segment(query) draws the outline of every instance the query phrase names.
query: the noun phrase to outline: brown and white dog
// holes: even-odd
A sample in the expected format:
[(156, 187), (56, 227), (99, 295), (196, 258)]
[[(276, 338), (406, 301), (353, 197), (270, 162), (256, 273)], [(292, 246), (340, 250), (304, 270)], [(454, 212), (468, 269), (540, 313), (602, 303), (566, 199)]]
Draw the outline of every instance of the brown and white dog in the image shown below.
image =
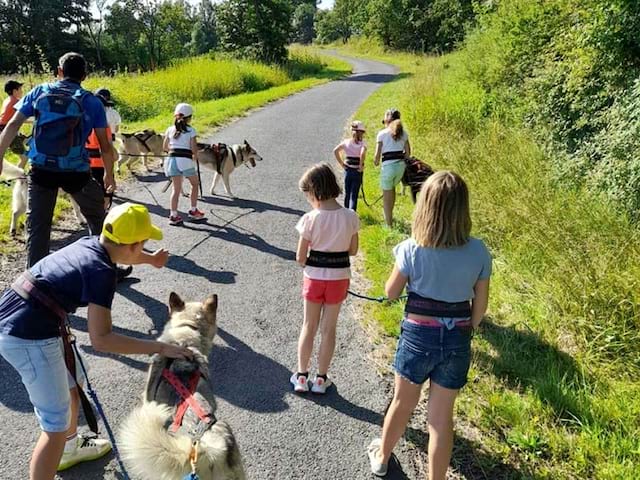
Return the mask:
[(226, 194), (233, 197), (229, 181), (231, 173), (239, 166), (244, 165), (250, 168), (255, 167), (257, 162), (263, 159), (252, 146), (245, 140), (242, 145), (236, 144), (227, 146), (223, 144), (210, 144), (198, 143), (198, 160), (200, 164), (214, 170), (214, 177), (209, 191), (211, 195), (215, 195), (215, 189), (221, 177), (222, 179)]
[(118, 150), (119, 155), (119, 159), (116, 166), (116, 171), (120, 172), (121, 165), (124, 164), (130, 169), (135, 160), (142, 158), (145, 169), (150, 172), (149, 159), (160, 158), (163, 156), (163, 135), (157, 133), (151, 129), (146, 129), (142, 131), (133, 133), (121, 133), (117, 134), (122, 143)]
[[(194, 352), (194, 360), (172, 360), (156, 354), (150, 366), (142, 404), (133, 410), (120, 427), (119, 444), (123, 460), (133, 477), (139, 480), (177, 480), (185, 478), (191, 472), (190, 455), (196, 453), (196, 473), (201, 480), (245, 480), (245, 475), (239, 450), (234, 436), (228, 424), (215, 418), (216, 404), (209, 378), (208, 360), (217, 328), (216, 319), (218, 300), (216, 295), (211, 295), (202, 302), (185, 303), (177, 294), (172, 292), (169, 299), (170, 318), (159, 340), (189, 348)], [(182, 411), (183, 398), (172, 384), (173, 380), (192, 387), (190, 399), (195, 401)], [(184, 414), (174, 430), (172, 425), (176, 420), (179, 411)], [(211, 420), (203, 423), (202, 416)]]
[(12, 192), (10, 235), (15, 236), (17, 231), (18, 221), (21, 216), (26, 212), (28, 204), (28, 189), (27, 178), (24, 170), (15, 165), (3, 160), (2, 179), (13, 183)]

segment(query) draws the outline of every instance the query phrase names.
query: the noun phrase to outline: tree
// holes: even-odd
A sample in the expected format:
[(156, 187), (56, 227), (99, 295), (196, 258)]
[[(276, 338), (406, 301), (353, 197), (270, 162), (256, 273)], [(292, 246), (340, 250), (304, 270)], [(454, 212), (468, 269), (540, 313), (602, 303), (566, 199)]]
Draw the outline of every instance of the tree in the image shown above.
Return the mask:
[(189, 45), (189, 49), (192, 54), (197, 55), (203, 54), (215, 49), (218, 44), (217, 26), (215, 9), (210, 0), (201, 0), (196, 17), (197, 19), (191, 34), (191, 41)]
[(292, 40), (304, 44), (308, 44), (312, 42), (315, 36), (314, 22), (317, 8), (314, 4), (306, 3), (301, 3), (296, 8), (293, 14), (292, 21)]
[(225, 0), (219, 5), (218, 12), (219, 38), (222, 49), (233, 53), (263, 61), (276, 63), (284, 61), (287, 56), (286, 46), (290, 40), (291, 20), (291, 3), (284, 0)]
[(104, 18), (105, 8), (108, 0), (93, 0), (93, 6), (97, 16), (87, 16), (87, 23), (83, 26), (89, 38), (95, 49), (97, 66), (101, 69), (103, 68), (102, 54), (103, 44), (103, 39), (105, 27), (105, 22)]

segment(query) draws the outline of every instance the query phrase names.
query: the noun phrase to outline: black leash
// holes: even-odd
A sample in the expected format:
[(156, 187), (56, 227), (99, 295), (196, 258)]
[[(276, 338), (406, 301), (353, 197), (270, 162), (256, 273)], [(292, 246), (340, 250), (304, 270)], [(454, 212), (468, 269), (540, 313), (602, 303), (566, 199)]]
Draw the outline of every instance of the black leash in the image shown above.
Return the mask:
[[(376, 297), (372, 297), (356, 293), (350, 290), (348, 290), (348, 294), (358, 298), (370, 301), (374, 301), (380, 303), (382, 303), (390, 301), (392, 301), (387, 298), (389, 297), (382, 296)], [(408, 295), (399, 296), (397, 300), (400, 300), (408, 298)]]
[(376, 205), (383, 197), (383, 195), (382, 195), (375, 201), (371, 204), (369, 204), (366, 198), (366, 196), (363, 183), (362, 185), (361, 183), (361, 190), (363, 202), (364, 202), (366, 206), (370, 208)]

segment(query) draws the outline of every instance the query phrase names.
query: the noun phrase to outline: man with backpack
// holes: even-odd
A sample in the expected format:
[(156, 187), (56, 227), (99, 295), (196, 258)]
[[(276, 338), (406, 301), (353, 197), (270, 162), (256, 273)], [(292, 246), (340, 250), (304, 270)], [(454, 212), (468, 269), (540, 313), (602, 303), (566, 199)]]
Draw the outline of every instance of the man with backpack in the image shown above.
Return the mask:
[[(116, 158), (111, 139), (107, 132), (107, 122), (102, 101), (80, 86), (87, 74), (87, 65), (83, 55), (69, 51), (59, 59), (58, 72), (58, 81), (37, 86), (23, 97), (15, 106), (17, 111), (0, 136), (0, 161), (27, 117), (35, 116), (33, 131), (28, 154), (31, 170), (29, 177), (29, 206), (27, 220), (27, 267), (31, 267), (42, 258), (48, 255), (53, 214), (59, 188), (70, 194), (78, 204), (88, 224), (91, 235), (99, 235), (105, 217), (103, 188), (91, 178), (89, 158), (85, 144), (91, 132), (95, 129), (105, 165), (104, 178), (104, 188), (111, 193), (115, 188), (113, 166)], [(120, 269), (120, 278), (130, 273), (130, 269)]]

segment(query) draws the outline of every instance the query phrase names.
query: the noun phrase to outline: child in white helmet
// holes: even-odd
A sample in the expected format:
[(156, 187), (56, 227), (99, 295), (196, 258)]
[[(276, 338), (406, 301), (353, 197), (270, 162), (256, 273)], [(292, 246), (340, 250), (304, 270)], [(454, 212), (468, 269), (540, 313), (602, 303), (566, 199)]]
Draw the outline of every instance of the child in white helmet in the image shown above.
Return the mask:
[(181, 103), (176, 106), (174, 113), (175, 118), (174, 125), (169, 127), (165, 132), (163, 149), (170, 154), (165, 160), (164, 166), (165, 174), (172, 182), (172, 190), (169, 221), (169, 225), (183, 225), (183, 219), (178, 212), (178, 203), (182, 189), (183, 177), (187, 177), (192, 186), (190, 195), (191, 207), (188, 213), (188, 219), (196, 221), (206, 220), (205, 214), (197, 208), (198, 190), (198, 179), (194, 162), (197, 158), (198, 149), (195, 129), (189, 125), (193, 114), (193, 107), (186, 103)]

